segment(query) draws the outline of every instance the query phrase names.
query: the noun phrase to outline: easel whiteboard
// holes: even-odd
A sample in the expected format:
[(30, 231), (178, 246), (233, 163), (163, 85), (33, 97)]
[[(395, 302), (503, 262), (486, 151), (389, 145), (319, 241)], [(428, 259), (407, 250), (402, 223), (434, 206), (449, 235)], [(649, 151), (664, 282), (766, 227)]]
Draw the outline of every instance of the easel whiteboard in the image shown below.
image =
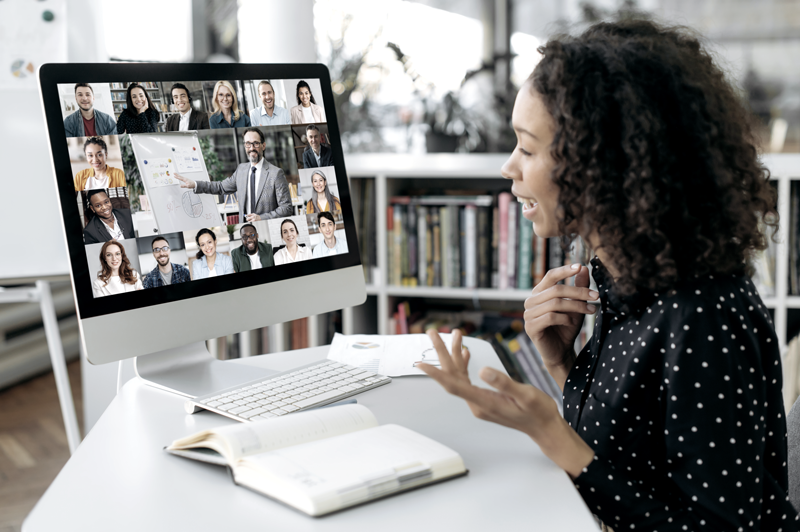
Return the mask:
[(181, 188), (180, 183), (174, 176), (176, 172), (195, 181), (210, 181), (196, 132), (185, 133), (159, 133), (130, 135), (130, 139), (144, 187), (160, 234), (172, 233), (222, 225), (214, 194), (196, 194), (189, 189)]

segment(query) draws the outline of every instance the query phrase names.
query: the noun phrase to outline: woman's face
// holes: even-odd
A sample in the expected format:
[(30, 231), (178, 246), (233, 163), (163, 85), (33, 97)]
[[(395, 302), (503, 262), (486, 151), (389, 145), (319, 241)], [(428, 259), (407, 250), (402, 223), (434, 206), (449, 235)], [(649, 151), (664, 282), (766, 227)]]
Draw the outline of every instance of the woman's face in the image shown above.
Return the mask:
[(542, 100), (530, 83), (526, 83), (518, 93), (512, 115), (512, 124), (517, 137), (517, 146), (501, 169), (503, 177), (513, 180), (512, 192), (523, 205), (523, 216), (533, 223), (534, 232), (540, 237), (548, 237), (559, 236), (557, 217), (559, 189), (550, 177), (554, 164), (549, 152), (549, 148), (553, 138), (553, 121)]
[(85, 148), (85, 155), (90, 166), (96, 171), (104, 171), (106, 168), (106, 157), (107, 155), (104, 149), (100, 146), (96, 144), (88, 144)]
[(199, 247), (206, 257), (211, 257), (215, 255), (216, 247), (216, 243), (212, 236), (206, 233), (203, 233), (198, 240)]
[(310, 103), (311, 95), (309, 88), (303, 87), (299, 89), (298, 94), (302, 104), (305, 107), (309, 107)]
[(297, 234), (294, 224), (290, 223), (284, 223), (281, 229), (282, 237), (284, 241), (287, 245), (293, 244), (296, 242)]
[(228, 110), (232, 108), (233, 102), (233, 95), (229, 89), (223, 85), (221, 85), (218, 90), (217, 99), (218, 104), (221, 109)]
[(136, 87), (131, 92), (131, 97), (134, 107), (137, 112), (142, 112), (146, 110), (148, 106), (147, 100), (145, 92), (142, 88)]
[(115, 245), (109, 245), (106, 250), (104, 257), (105, 262), (112, 270), (116, 270), (120, 267), (122, 260), (122, 254), (119, 246)]
[(312, 177), (312, 185), (315, 191), (319, 193), (323, 193), (325, 189), (325, 179), (319, 174), (314, 174)]

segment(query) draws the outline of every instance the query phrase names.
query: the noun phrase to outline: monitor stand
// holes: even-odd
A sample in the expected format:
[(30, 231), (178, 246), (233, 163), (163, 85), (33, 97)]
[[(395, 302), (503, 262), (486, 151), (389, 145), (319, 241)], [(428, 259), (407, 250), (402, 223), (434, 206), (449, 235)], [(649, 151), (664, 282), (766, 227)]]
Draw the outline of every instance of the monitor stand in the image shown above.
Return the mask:
[(269, 369), (217, 360), (208, 352), (205, 342), (201, 341), (172, 349), (136, 357), (134, 361), (135, 374), (148, 385), (189, 398), (193, 398), (205, 395), (277, 373)]

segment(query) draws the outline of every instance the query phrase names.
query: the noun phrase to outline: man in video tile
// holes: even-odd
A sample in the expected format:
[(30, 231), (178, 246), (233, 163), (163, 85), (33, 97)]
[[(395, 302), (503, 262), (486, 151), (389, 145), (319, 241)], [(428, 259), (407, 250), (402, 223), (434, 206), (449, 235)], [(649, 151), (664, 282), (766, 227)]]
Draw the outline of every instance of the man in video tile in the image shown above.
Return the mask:
[(244, 224), (240, 230), (240, 235), (242, 239), (242, 245), (231, 252), (235, 272), (247, 271), (274, 266), (273, 253), (271, 244), (264, 242), (259, 242), (256, 228), (251, 224)]
[(66, 137), (90, 137), (116, 134), (116, 122), (114, 118), (107, 114), (93, 108), (94, 102), (94, 95), (92, 87), (87, 83), (77, 83), (75, 86), (75, 97), (79, 110), (69, 115), (64, 121), (64, 125)]
[(287, 125), (291, 123), (290, 115), (288, 109), (275, 105), (275, 96), (273, 86), (269, 81), (261, 81), (258, 86), (258, 93), (263, 105), (250, 111), (251, 125), (256, 126), (260, 125), (264, 126), (277, 125)]
[(130, 209), (114, 209), (106, 189), (89, 190), (88, 197), (89, 210), (95, 214), (84, 229), (84, 243), (89, 244), (105, 242), (113, 239), (118, 241), (135, 238), (134, 228)]
[(176, 264), (170, 262), (170, 248), (168, 240), (162, 236), (158, 236), (153, 239), (151, 243), (153, 255), (157, 262), (157, 266), (143, 278), (143, 287), (146, 289), (160, 287), (180, 283), (187, 282), (191, 280), (190, 274), (188, 269), (182, 265)]
[(172, 85), (171, 94), (173, 102), (178, 113), (170, 115), (167, 119), (166, 126), (166, 131), (185, 131), (205, 129), (209, 129), (209, 122), (207, 113), (192, 108), (192, 98), (187, 87), (181, 83), (176, 83)]
[(333, 165), (332, 158), (332, 151), (330, 147), (321, 143), (321, 133), (317, 126), (312, 124), (306, 127), (306, 135), (309, 145), (305, 150), (303, 154), (303, 160), (304, 168), (331, 166)]
[(194, 181), (176, 173), (175, 177), (181, 182), (181, 188), (193, 189), (196, 194), (229, 194), (239, 191), (240, 219), (248, 222), (290, 216), (292, 212), (292, 202), (287, 181), (283, 170), (265, 160), (264, 155), (266, 147), (264, 134), (259, 128), (247, 128), (244, 133), (243, 141), (249, 162), (240, 164), (231, 176), (222, 181)]

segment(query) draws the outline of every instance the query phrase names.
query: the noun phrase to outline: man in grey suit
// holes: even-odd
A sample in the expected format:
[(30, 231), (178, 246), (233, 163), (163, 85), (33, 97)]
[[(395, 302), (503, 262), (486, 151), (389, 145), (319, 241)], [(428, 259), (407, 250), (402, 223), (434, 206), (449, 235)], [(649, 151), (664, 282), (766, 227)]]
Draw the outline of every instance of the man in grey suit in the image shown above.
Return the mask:
[(240, 219), (249, 222), (289, 216), (292, 214), (292, 202), (287, 182), (283, 170), (265, 160), (263, 156), (266, 147), (264, 133), (259, 128), (247, 128), (243, 136), (244, 144), (249, 161), (238, 166), (233, 175), (220, 182), (210, 181), (195, 182), (178, 174), (174, 175), (181, 183), (181, 188), (188, 188), (199, 194), (229, 194), (238, 191)]

